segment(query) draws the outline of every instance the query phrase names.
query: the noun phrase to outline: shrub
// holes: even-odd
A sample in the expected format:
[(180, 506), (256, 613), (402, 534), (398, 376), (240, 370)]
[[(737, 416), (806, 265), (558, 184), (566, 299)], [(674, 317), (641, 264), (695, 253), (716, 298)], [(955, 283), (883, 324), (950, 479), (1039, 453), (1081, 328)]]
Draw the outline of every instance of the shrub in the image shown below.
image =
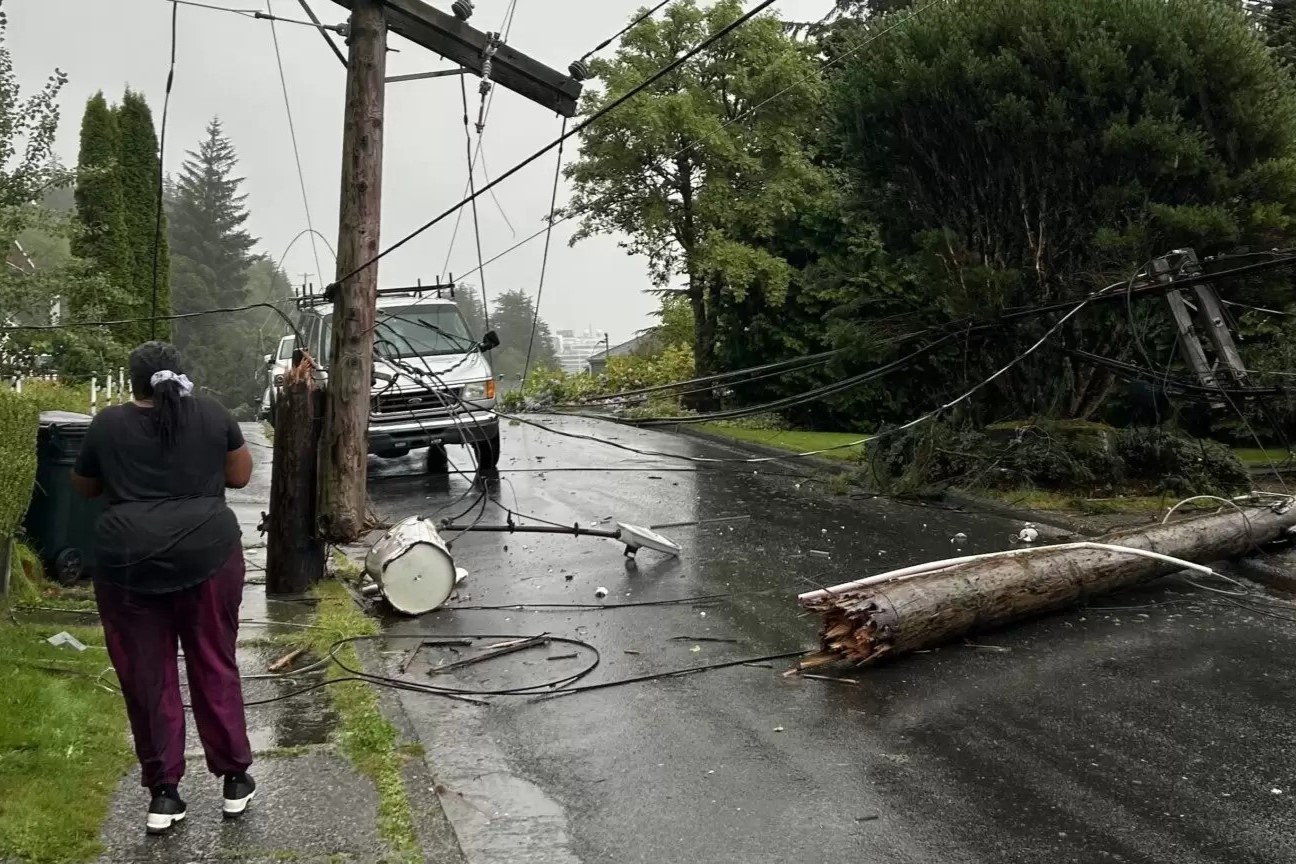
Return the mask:
[(25, 394), (20, 394), (6, 388), (0, 388), (0, 538), (11, 537), (18, 528), (30, 501), (36, 474), (38, 421), (40, 408), (36, 400)]
[(1233, 452), (1223, 444), (1209, 440), (1184, 438), (1157, 428), (1122, 430), (1117, 439), (1117, 451), (1131, 480), (1144, 484), (1153, 491), (1183, 495), (1200, 494), (1226, 495), (1249, 489), (1250, 476)]
[(894, 435), (886, 434), (869, 448), (869, 463), (876, 481), (889, 488), (911, 490), (936, 485), (996, 488), (1033, 487), (1056, 491), (1079, 492), (1100, 489), (1110, 493), (1231, 494), (1248, 487), (1249, 475), (1233, 453), (1218, 442), (1183, 437), (1161, 429), (1115, 430), (1095, 424), (1046, 423), (1037, 425), (1005, 424), (985, 431), (936, 423)]

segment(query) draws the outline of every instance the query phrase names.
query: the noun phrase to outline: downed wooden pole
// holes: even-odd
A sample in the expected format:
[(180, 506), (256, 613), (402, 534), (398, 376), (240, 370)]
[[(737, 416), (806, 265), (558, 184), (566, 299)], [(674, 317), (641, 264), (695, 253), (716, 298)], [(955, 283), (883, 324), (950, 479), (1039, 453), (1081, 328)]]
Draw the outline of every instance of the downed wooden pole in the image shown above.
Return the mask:
[(325, 545), (316, 534), (316, 488), (318, 473), (318, 450), (323, 408), (322, 391), (314, 385), (312, 360), (306, 352), (302, 351), (286, 374), (277, 399), (267, 544), (266, 582), (268, 594), (300, 595), (323, 577), (326, 557)]
[[(800, 595), (800, 605), (823, 616), (820, 653), (801, 661), (798, 668), (810, 668), (837, 662), (862, 664), (936, 646), (971, 633), (1079, 604), (1092, 597), (1126, 588), (1185, 569), (1185, 562), (1217, 561), (1242, 556), (1296, 528), (1296, 509), (1287, 498), (1276, 503), (1110, 535), (1091, 542), (1029, 548), (914, 567)], [(1137, 551), (1127, 552), (1102, 546), (1115, 546)], [(1200, 564), (1189, 567), (1210, 572)]]

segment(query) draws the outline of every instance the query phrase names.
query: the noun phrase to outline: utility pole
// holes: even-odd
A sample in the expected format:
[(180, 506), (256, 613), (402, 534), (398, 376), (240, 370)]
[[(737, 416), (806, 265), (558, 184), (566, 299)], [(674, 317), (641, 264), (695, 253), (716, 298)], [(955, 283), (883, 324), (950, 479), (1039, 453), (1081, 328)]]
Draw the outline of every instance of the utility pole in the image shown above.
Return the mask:
[(377, 265), (368, 266), (349, 278), (343, 279), (379, 253), (387, 28), (382, 0), (350, 0), (351, 16), (349, 33), (336, 285), (333, 290), (332, 354), (329, 363), (317, 516), (319, 536), (334, 542), (355, 542), (362, 533), (366, 507), (367, 435), (373, 360), (373, 329), (376, 317)]
[[(452, 15), (418, 0), (334, 0), (350, 11), (336, 283), (328, 288), (334, 307), (323, 435), (320, 445), (320, 477), (316, 524), (320, 537), (331, 542), (355, 542), (363, 533), (366, 511), (367, 440), (378, 273), (376, 264), (364, 266), (379, 254), (386, 44), (389, 31), (442, 56), (471, 73), (480, 75), (568, 118), (575, 116), (582, 87), (581, 82), (499, 42), (499, 36), (477, 30), (465, 23), (472, 13), (472, 2), (455, 2)], [(482, 85), (483, 101), (490, 87)], [(410, 80), (410, 76), (398, 76), (393, 80)]]

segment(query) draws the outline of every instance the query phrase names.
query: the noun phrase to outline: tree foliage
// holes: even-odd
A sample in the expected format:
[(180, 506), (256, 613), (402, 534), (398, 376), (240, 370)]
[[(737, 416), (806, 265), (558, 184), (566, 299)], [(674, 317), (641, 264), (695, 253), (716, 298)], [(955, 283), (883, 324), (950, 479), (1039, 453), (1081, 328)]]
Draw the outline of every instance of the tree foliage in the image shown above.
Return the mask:
[[(154, 282), (157, 281), (157, 315), (170, 315), (169, 256), (164, 215), (162, 229), (158, 231), (158, 186), (160, 179), (160, 163), (157, 138), (150, 109), (142, 95), (127, 89), (120, 105), (115, 111), (120, 141), (118, 167), (123, 205), (126, 239), (131, 251), (131, 275), (128, 287), (132, 301), (128, 317), (152, 316)], [(155, 329), (150, 323), (138, 324), (130, 333), (131, 342), (141, 342), (153, 337), (168, 340), (170, 333), (170, 321), (158, 321)]]
[(552, 334), (548, 325), (542, 318), (537, 321), (532, 343), (532, 327), (536, 312), (532, 298), (521, 289), (501, 293), (495, 297), (491, 314), (491, 327), (499, 336), (501, 344), (491, 354), (492, 369), (497, 376), (502, 376), (506, 386), (521, 380), (530, 344), (532, 370), (557, 367)]
[[(251, 251), (256, 241), (243, 227), (248, 217), (245, 195), (239, 190), (243, 179), (235, 175), (238, 157), (231, 142), (224, 136), (219, 120), (213, 118), (197, 151), (190, 151), (170, 189), (167, 202), (170, 234), (172, 300), (176, 314), (242, 306), (249, 302), (249, 269), (255, 261)], [(267, 344), (277, 330), (262, 332), (267, 309), (244, 312), (208, 315), (176, 322), (173, 339), (191, 369), (193, 378), (232, 409), (257, 403), (264, 385), (257, 376)], [(250, 339), (248, 334), (260, 334), (260, 338)]]
[[(718, 337), (717, 318), (722, 299), (760, 286), (771, 298), (779, 298), (791, 278), (787, 264), (764, 245), (780, 220), (819, 192), (825, 180), (808, 157), (802, 138), (823, 108), (823, 88), (808, 49), (786, 35), (779, 20), (762, 16), (741, 27), (584, 132), (581, 158), (565, 171), (575, 190), (570, 207), (585, 213), (576, 240), (598, 233), (620, 233), (629, 238), (623, 244), (631, 253), (645, 255), (654, 281), (662, 289), (681, 279), (692, 310), (698, 372), (714, 371)], [(581, 110), (588, 116), (632, 90), (658, 70), (740, 17), (744, 9), (738, 0), (723, 0), (704, 10), (693, 0), (678, 0), (659, 19), (649, 18), (627, 32), (615, 57), (590, 64), (603, 87), (587, 90)]]
[[(1147, 259), (1190, 245), (1202, 255), (1239, 248), (1286, 246), (1296, 231), (1296, 90), (1236, 3), (1164, 0), (952, 0), (907, 13), (848, 21), (822, 39), (824, 53), (837, 59), (829, 83), (838, 124), (826, 134), (825, 165), (839, 179), (832, 192), (777, 236), (780, 252), (797, 267), (786, 304), (753, 297), (732, 309), (725, 329), (742, 330), (749, 343), (740, 365), (794, 348), (844, 347), (849, 353), (824, 372), (791, 375), (768, 388), (779, 396), (902, 356), (926, 340), (900, 338), (926, 330), (945, 333), (963, 321), (989, 319), (1002, 310), (1082, 297), (1104, 285), (1127, 280)], [(1174, 337), (1168, 322), (1151, 301), (1136, 305), (1134, 332), (1125, 308), (1089, 311), (968, 404), (979, 421), (1015, 416), (1089, 416), (1113, 395), (1111, 374), (1073, 362), (1068, 346), (1142, 363), (1134, 333), (1163, 358)], [(909, 420), (966, 391), (1029, 348), (1053, 322), (1045, 317), (938, 350), (879, 383), (813, 406), (817, 419)], [(1241, 288), (1241, 299), (1282, 307), (1291, 299), (1286, 283), (1270, 282)], [(868, 51), (851, 50), (869, 38)]]
[[(56, 68), (39, 91), (23, 98), (7, 45), (7, 20), (0, 0), (0, 216), (5, 216), (13, 208), (27, 205), (38, 199), (44, 190), (54, 183), (61, 174), (59, 166), (50, 158), (59, 119), (58, 95), (67, 81), (67, 75)], [(6, 218), (0, 225), (0, 241), (6, 249), (16, 232)]]
[[(73, 244), (74, 254), (93, 263), (106, 276), (119, 300), (129, 288), (133, 275), (133, 254), (126, 228), (125, 206), (121, 182), (120, 161), (122, 148), (116, 114), (100, 91), (88, 100), (82, 120), (75, 195), (78, 218), (83, 228)], [(89, 307), (98, 308), (115, 317), (125, 317), (129, 309), (110, 304), (107, 297), (72, 296), (70, 300), (73, 314), (81, 314)]]
[[(71, 243), (80, 233), (79, 226), (64, 213), (53, 212), (42, 203), (51, 196), (62, 197), (70, 175), (53, 159), (52, 148), (59, 121), (58, 96), (68, 76), (56, 69), (37, 93), (23, 97), (7, 45), (6, 21), (0, 0), (0, 249), (7, 261), (17, 241), (34, 267), (0, 266), (0, 310), (6, 322), (46, 325), (58, 318), (62, 300), (70, 295), (88, 299), (82, 311), (91, 316), (104, 311), (99, 302), (112, 299), (114, 289), (91, 262), (75, 259), (71, 253)], [(77, 328), (57, 331), (41, 330), (13, 331), (0, 338), (0, 376), (31, 374), (41, 362), (49, 364), (41, 368), (71, 377), (117, 367), (123, 357), (120, 345), (103, 328)]]

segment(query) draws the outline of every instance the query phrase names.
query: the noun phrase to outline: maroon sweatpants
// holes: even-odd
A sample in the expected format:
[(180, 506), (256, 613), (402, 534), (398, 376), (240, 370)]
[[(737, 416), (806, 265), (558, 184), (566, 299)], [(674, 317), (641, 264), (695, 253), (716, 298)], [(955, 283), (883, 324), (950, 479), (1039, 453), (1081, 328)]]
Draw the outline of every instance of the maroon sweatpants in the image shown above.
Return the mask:
[(206, 581), (192, 588), (161, 595), (142, 594), (96, 580), (95, 593), (105, 635), (107, 649), (121, 685), (145, 788), (179, 783), (185, 771), (185, 724), (177, 664), (177, 643), (183, 647), (193, 713), (210, 772), (219, 776), (244, 772), (252, 763), (236, 656), (237, 623), (246, 571), (241, 548)]

